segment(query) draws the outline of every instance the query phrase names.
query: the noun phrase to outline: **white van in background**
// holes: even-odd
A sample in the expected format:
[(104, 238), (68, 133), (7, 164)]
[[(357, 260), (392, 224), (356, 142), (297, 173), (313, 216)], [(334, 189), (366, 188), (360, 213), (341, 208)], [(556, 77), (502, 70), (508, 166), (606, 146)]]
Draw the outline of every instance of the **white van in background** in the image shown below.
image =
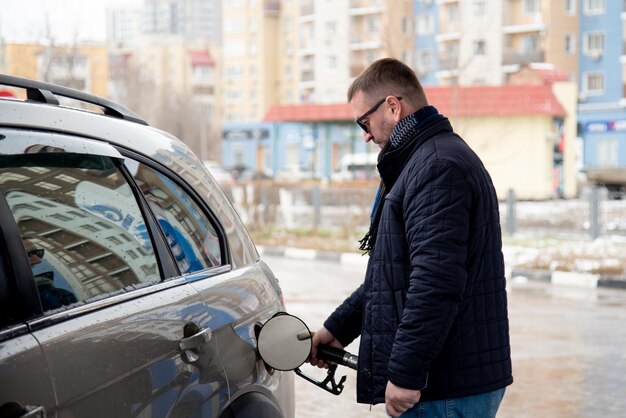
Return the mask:
[(352, 153), (344, 155), (341, 159), (338, 170), (333, 173), (332, 178), (334, 180), (364, 180), (377, 179), (378, 177), (377, 165), (379, 153)]

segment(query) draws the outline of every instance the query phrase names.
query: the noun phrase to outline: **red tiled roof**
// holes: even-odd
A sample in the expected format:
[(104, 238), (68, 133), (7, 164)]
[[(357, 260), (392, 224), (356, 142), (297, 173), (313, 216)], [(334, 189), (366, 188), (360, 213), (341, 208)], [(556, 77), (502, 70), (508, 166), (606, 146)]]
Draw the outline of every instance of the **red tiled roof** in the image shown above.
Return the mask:
[(295, 121), (302, 122), (325, 121), (348, 121), (354, 119), (350, 105), (346, 103), (340, 103), (338, 104), (310, 104), (278, 105), (272, 107), (265, 116), (264, 121)]
[(425, 89), (429, 103), (435, 106), (443, 115), (473, 116), (538, 115), (565, 116), (566, 112), (552, 92), (551, 85), (507, 85), (494, 87), (434, 88)]
[[(447, 116), (503, 116), (536, 115), (565, 116), (566, 112), (554, 95), (549, 85), (506, 85), (494, 87), (433, 87), (425, 88), (429, 103), (434, 106), (443, 114)], [(271, 107), (265, 116), (264, 121), (300, 122), (327, 121), (352, 121), (354, 117), (349, 104), (305, 104), (301, 105), (279, 105)]]
[(197, 50), (188, 51), (191, 61), (192, 66), (207, 66), (211, 67), (215, 66), (215, 63), (208, 52), (209, 51)]

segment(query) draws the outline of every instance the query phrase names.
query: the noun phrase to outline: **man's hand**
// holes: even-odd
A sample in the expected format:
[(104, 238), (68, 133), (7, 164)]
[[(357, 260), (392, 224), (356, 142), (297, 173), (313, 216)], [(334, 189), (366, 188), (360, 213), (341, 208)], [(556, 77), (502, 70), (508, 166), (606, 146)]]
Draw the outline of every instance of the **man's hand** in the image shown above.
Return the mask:
[(388, 414), (393, 417), (398, 417), (403, 413), (414, 406), (419, 400), (422, 393), (418, 390), (405, 389), (394, 385), (390, 380), (387, 384), (385, 395), (385, 406)]
[(312, 339), (312, 346), (311, 355), (309, 361), (312, 365), (321, 368), (329, 368), (329, 363), (323, 360), (317, 358), (317, 346), (320, 344), (324, 344), (343, 349), (344, 348), (332, 334), (324, 326), (315, 333)]

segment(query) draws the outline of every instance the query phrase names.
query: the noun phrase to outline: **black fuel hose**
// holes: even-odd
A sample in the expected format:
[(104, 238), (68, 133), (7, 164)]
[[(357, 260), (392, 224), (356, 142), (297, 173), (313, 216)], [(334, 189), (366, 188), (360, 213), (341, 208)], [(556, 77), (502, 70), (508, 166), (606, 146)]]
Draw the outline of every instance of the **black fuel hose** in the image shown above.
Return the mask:
[(321, 344), (317, 346), (317, 357), (323, 360), (332, 362), (352, 369), (357, 370), (358, 356), (341, 349), (327, 345)]

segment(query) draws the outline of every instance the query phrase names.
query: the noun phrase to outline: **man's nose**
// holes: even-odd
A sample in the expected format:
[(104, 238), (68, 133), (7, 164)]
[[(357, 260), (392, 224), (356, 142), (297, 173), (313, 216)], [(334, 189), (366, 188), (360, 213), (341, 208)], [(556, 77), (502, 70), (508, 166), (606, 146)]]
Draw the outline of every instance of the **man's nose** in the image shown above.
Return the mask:
[(366, 143), (370, 141), (374, 138), (371, 132), (363, 132), (363, 138)]

